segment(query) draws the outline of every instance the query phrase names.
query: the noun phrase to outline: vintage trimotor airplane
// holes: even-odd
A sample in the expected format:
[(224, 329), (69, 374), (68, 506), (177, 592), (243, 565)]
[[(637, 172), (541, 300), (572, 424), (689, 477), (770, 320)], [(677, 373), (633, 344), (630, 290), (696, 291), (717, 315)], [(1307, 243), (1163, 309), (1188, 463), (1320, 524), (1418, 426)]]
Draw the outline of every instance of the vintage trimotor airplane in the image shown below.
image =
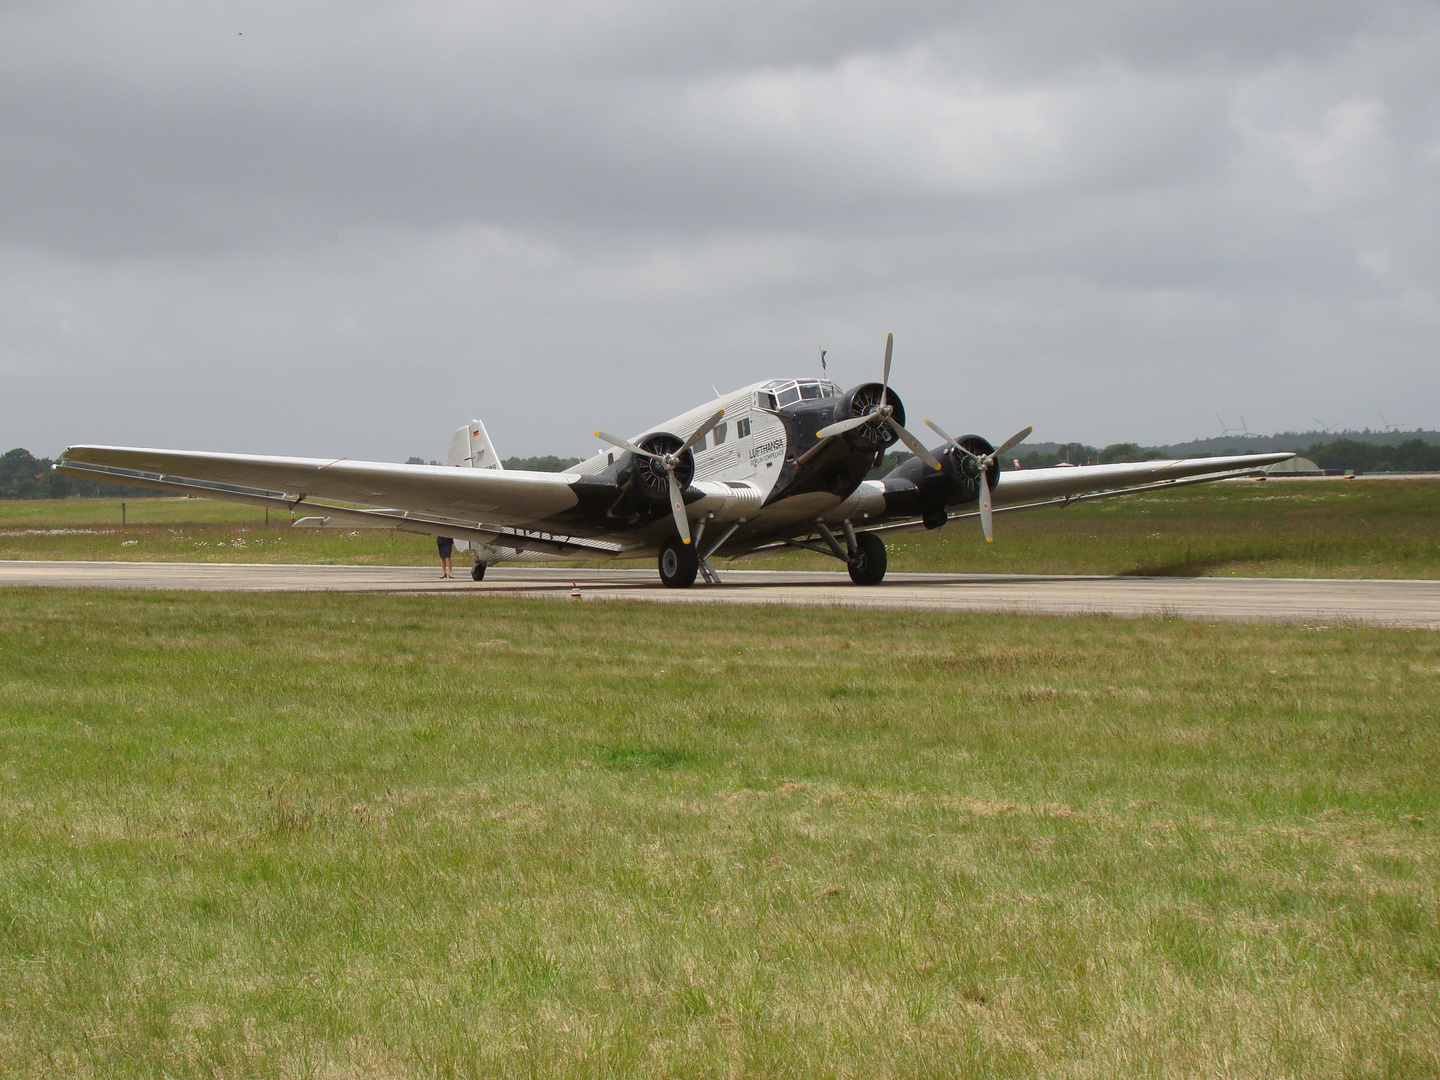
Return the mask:
[[(958, 517), (978, 516), (986, 541), (993, 539), (993, 514), (1257, 473), (1294, 455), (1282, 453), (1025, 470), (1001, 473), (998, 458), (1031, 434), (1028, 426), (997, 448), (976, 434), (953, 438), (927, 419), (944, 443), (929, 450), (905, 426), (905, 408), (889, 384), (894, 335), (886, 343), (882, 380), (844, 390), (825, 379), (787, 379), (757, 383), (720, 397), (629, 440), (594, 432), (613, 447), (561, 473), (504, 471), (483, 424), (475, 420), (452, 436), (447, 466), (434, 466), (97, 446), (70, 446), (54, 467), (58, 473), (305, 512), (294, 527), (390, 528), (466, 541), (474, 555), (473, 578), (481, 580), (489, 564), (523, 558), (626, 558), (655, 555), (664, 585), (689, 588), (698, 576), (720, 583), (710, 560), (801, 547), (845, 562), (856, 585), (879, 585), (886, 572), (885, 532), (937, 528)], [(865, 478), (897, 441), (915, 454), (878, 481)]]

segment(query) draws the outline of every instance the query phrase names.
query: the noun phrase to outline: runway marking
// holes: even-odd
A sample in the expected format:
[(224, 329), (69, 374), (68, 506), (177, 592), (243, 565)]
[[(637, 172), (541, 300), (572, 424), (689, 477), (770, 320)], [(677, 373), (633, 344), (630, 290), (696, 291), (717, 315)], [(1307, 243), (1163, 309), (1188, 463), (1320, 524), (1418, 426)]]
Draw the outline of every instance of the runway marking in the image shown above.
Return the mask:
[(721, 586), (698, 585), (683, 591), (663, 588), (651, 568), (584, 570), (516, 566), (491, 568), (484, 581), (440, 580), (431, 568), (278, 564), (28, 561), (0, 561), (0, 586), (280, 592), (313, 591), (471, 597), (571, 598), (572, 582), (578, 582), (582, 600), (619, 599), (667, 603), (750, 604), (1061, 615), (1104, 614), (1126, 617), (1178, 617), (1240, 621), (1351, 624), (1440, 629), (1440, 580), (1203, 578), (891, 573), (881, 586), (857, 587), (843, 573), (723, 569)]

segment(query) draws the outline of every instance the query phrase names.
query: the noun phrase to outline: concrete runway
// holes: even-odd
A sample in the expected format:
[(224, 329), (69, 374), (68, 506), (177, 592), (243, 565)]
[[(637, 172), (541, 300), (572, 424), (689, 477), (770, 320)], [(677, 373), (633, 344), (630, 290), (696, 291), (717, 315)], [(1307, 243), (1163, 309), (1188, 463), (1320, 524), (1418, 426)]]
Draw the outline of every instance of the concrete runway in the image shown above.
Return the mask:
[(0, 561), (0, 586), (287, 592), (320, 591), (413, 595), (440, 594), (478, 598), (502, 596), (569, 598), (573, 582), (578, 582), (583, 600), (618, 599), (676, 603), (770, 604), (880, 609), (1068, 615), (1102, 613), (1125, 617), (1177, 616), (1201, 619), (1268, 622), (1338, 623), (1440, 629), (1440, 581), (1240, 578), (1181, 578), (891, 573), (880, 587), (855, 587), (844, 573), (721, 569), (722, 586), (697, 585), (688, 590), (664, 589), (652, 568), (580, 570), (517, 566), (492, 568), (482, 583), (471, 582), (466, 571), (454, 580), (439, 580), (437, 568), (417, 567), (112, 562)]

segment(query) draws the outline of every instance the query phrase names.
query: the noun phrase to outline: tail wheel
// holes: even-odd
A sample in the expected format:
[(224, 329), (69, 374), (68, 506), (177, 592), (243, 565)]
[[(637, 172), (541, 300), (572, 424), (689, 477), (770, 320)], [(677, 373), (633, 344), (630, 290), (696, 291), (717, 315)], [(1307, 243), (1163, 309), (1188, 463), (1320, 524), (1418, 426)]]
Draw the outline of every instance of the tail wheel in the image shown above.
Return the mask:
[(665, 541), (660, 550), (658, 563), (661, 582), (668, 588), (688, 588), (694, 584), (699, 568), (699, 556), (693, 544), (685, 544), (677, 537), (671, 537)]
[(856, 535), (857, 549), (855, 556), (848, 562), (848, 570), (853, 582), (858, 585), (877, 585), (881, 583), (885, 575), (887, 567), (887, 554), (883, 541), (878, 537), (870, 533), (861, 532)]
[(484, 562), (478, 561), (472, 566), (471, 575), (472, 579), (477, 582), (483, 580), (486, 572), (487, 566)]

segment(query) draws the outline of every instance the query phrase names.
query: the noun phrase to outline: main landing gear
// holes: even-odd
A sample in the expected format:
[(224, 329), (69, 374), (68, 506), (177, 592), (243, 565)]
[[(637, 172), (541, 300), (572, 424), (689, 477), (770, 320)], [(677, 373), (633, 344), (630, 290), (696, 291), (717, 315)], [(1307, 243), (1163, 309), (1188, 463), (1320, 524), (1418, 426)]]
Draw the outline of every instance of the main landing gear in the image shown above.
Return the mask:
[(686, 544), (678, 536), (667, 539), (661, 547), (658, 562), (661, 581), (667, 588), (688, 588), (694, 583), (700, 568), (700, 560), (695, 544)]
[(814, 523), (815, 529), (824, 540), (824, 546), (805, 541), (787, 541), (793, 545), (833, 556), (846, 564), (851, 579), (856, 585), (871, 586), (882, 583), (887, 567), (887, 554), (883, 541), (874, 534), (856, 531), (848, 520), (843, 523), (844, 545), (822, 521), (818, 519)]
[(881, 583), (887, 570), (887, 553), (883, 541), (878, 537), (870, 533), (860, 532), (855, 535), (856, 544), (854, 553), (848, 555), (846, 560), (849, 574), (853, 582), (858, 585), (877, 585)]
[[(883, 541), (874, 534), (855, 531), (848, 521), (843, 526), (845, 541), (843, 545), (824, 523), (817, 521), (814, 525), (825, 541), (825, 547), (808, 540), (786, 540), (790, 545), (833, 556), (845, 563), (852, 581), (857, 585), (872, 586), (882, 583), (887, 569), (887, 553)], [(666, 540), (660, 548), (658, 566), (662, 584), (670, 588), (687, 588), (693, 585), (698, 575), (709, 567), (700, 556), (697, 544), (686, 544), (676, 535)], [(707, 580), (712, 580), (713, 570), (707, 573)]]
[(486, 563), (477, 559), (471, 570), (471, 576), (474, 581), (480, 581), (484, 578), (487, 567)]

